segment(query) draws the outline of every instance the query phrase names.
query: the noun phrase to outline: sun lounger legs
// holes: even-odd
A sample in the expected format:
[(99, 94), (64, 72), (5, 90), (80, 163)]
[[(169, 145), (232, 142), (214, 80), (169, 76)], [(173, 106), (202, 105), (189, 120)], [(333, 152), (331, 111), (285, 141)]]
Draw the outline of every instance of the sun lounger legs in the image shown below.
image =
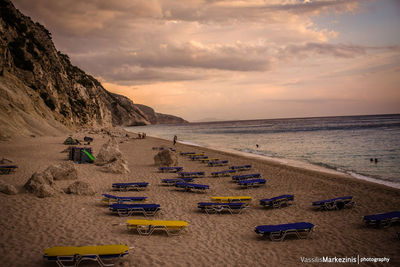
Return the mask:
[[(170, 229), (164, 226), (143, 225), (138, 225), (136, 228), (137, 231), (140, 235), (149, 236), (156, 230), (161, 230), (166, 232), (168, 236), (175, 236), (180, 235), (184, 228), (185, 227), (183, 227), (176, 229)], [(128, 225), (128, 229), (133, 229), (129, 227)]]
[(295, 236), (300, 239), (304, 239), (309, 237), (313, 231), (314, 225), (310, 223), (306, 222), (298, 222), (300, 223), (295, 223), (275, 225), (263, 225), (255, 227), (255, 232), (260, 235), (270, 238), (273, 241), (283, 241), (286, 236), (290, 235)]
[(45, 260), (56, 262), (58, 266), (63, 267), (74, 267), (78, 266), (81, 262), (86, 260), (95, 261), (101, 266), (112, 266), (115, 264), (109, 263), (105, 263), (105, 261), (121, 258), (129, 254), (129, 251), (131, 248), (125, 245), (107, 245), (103, 246), (89, 246), (77, 247), (73, 246), (59, 247), (53, 247), (45, 249), (43, 256)]
[(153, 220), (128, 220), (127, 222), (127, 226), (128, 230), (135, 230), (137, 231), (139, 235), (143, 235), (147, 236), (151, 235), (154, 231), (159, 230), (165, 231), (168, 235), (169, 236), (175, 236), (181, 234), (182, 231), (187, 227), (188, 223), (184, 221), (173, 221)]

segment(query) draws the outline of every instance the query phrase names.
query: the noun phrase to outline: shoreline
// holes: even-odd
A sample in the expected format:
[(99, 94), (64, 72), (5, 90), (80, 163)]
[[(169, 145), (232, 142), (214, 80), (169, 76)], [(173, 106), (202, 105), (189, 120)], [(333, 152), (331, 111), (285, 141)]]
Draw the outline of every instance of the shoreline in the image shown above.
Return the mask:
[[(400, 183), (397, 183), (380, 179), (349, 171), (341, 171), (310, 163), (297, 160), (288, 159), (284, 158), (277, 158), (264, 155), (260, 155), (252, 153), (219, 147), (212, 147), (202, 146), (202, 145), (184, 141), (178, 141), (176, 142), (184, 145), (207, 149), (214, 151), (219, 152), (240, 156), (246, 158), (254, 159), (266, 162), (272, 164), (276, 164), (284, 166), (291, 167), (301, 170), (303, 169), (307, 171), (316, 171), (316, 172), (342, 176), (368, 182), (375, 184), (382, 185), (392, 188), (396, 189), (400, 189)], [(171, 142), (167, 139), (166, 139), (149, 135), (149, 137), (162, 140), (167, 142)], [(125, 128), (128, 132), (135, 133), (135, 132), (129, 130)]]

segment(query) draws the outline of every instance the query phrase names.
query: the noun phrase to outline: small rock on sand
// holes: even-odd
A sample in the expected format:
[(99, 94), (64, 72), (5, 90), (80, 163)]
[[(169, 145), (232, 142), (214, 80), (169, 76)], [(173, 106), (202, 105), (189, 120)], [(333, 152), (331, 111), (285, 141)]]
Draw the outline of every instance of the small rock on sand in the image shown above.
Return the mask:
[(72, 184), (66, 189), (66, 193), (71, 194), (83, 195), (87, 195), (91, 196), (95, 194), (96, 193), (92, 186), (89, 184), (85, 182), (81, 181), (77, 181)]
[(0, 192), (5, 193), (3, 194), (13, 195), (18, 194), (18, 190), (12, 185), (8, 184), (3, 181), (0, 181)]

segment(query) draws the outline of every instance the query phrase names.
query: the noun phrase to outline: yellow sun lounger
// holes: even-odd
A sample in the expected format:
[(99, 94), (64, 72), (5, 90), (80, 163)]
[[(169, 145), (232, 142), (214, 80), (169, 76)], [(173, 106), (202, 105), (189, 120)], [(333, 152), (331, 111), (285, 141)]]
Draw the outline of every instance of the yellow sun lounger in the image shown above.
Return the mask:
[(130, 247), (126, 245), (103, 245), (99, 246), (58, 246), (52, 247), (45, 249), (43, 258), (49, 261), (55, 261), (59, 267), (65, 267), (64, 262), (69, 262), (74, 264), (69, 266), (78, 266), (82, 260), (89, 260), (98, 262), (100, 266), (112, 266), (115, 264), (105, 264), (103, 260), (110, 260), (123, 257), (129, 254)]
[(187, 227), (188, 223), (189, 222), (183, 221), (179, 221), (157, 220), (149, 220), (131, 219), (133, 220), (128, 220), (126, 221), (128, 230), (135, 229), (136, 229), (139, 234), (142, 235), (150, 235), (156, 230), (161, 230), (165, 231), (168, 235), (178, 235)]
[(216, 197), (211, 197), (211, 200), (216, 202), (220, 202), (224, 203), (229, 202), (249, 202), (253, 199), (252, 198), (251, 196), (214, 196)]

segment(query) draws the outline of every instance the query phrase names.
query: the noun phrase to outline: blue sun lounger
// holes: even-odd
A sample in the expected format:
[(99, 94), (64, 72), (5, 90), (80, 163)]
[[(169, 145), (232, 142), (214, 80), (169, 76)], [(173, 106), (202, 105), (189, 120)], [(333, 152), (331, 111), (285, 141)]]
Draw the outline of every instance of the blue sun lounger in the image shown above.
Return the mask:
[(200, 172), (180, 172), (179, 175), (180, 177), (185, 178), (192, 178), (203, 177), (205, 176), (205, 172), (204, 172), (198, 171)]
[(236, 170), (225, 170), (223, 171), (213, 172), (210, 174), (214, 177), (226, 176), (230, 176), (231, 174), (236, 173)]
[(175, 187), (179, 188), (183, 188), (185, 192), (186, 191), (189, 191), (196, 190), (205, 192), (205, 190), (209, 189), (209, 185), (196, 184), (190, 183), (179, 182), (175, 184)]
[(239, 166), (230, 166), (229, 168), (233, 170), (239, 171), (243, 171), (250, 170), (252, 167), (252, 165), (241, 165)]
[(108, 205), (110, 204), (117, 203), (121, 204), (125, 203), (125, 204), (133, 202), (139, 202), (144, 201), (148, 198), (146, 197), (126, 197), (116, 196), (108, 194), (102, 194), (103, 197), (102, 202)]
[(133, 183), (116, 183), (112, 184), (112, 188), (115, 190), (121, 191), (138, 190), (144, 190), (148, 185), (148, 183), (146, 182), (135, 182)]
[(339, 210), (348, 207), (350, 208), (354, 206), (355, 202), (353, 200), (353, 196), (345, 196), (343, 197), (333, 198), (331, 199), (319, 201), (312, 202), (312, 206), (313, 206), (322, 210)]
[(122, 217), (129, 216), (139, 213), (143, 214), (145, 216), (153, 216), (157, 214), (161, 209), (160, 205), (158, 204), (145, 204), (139, 203), (141, 204), (111, 204), (109, 207), (110, 211), (117, 214)]
[(240, 175), (232, 176), (232, 180), (237, 182), (243, 180), (254, 178), (259, 178), (262, 176), (258, 173), (253, 173), (255, 174), (250, 174)]
[(186, 155), (191, 159), (194, 160), (194, 158), (201, 157), (205, 157), (204, 153), (196, 153), (194, 154), (190, 154)]
[(264, 179), (251, 179), (249, 180), (242, 180), (237, 183), (242, 187), (240, 188), (246, 188), (257, 187), (266, 184), (266, 180)]
[(294, 196), (292, 195), (281, 195), (279, 196), (267, 199), (264, 199), (260, 200), (260, 205), (264, 206), (265, 207), (279, 208), (283, 205), (289, 206), (294, 199)]
[(19, 167), (16, 165), (0, 165), (0, 174), (8, 174), (14, 171), (15, 171), (16, 167), (17, 168)]
[(240, 214), (244, 209), (248, 207), (248, 203), (238, 202), (230, 202), (226, 203), (216, 202), (199, 202), (197, 207), (204, 211), (208, 214), (217, 213), (222, 213), (223, 211), (227, 211), (231, 213), (232, 214)]
[(63, 246), (51, 247), (44, 250), (43, 259), (50, 261), (55, 261), (59, 267), (67, 267), (64, 263), (74, 264), (72, 265), (68, 265), (69, 267), (74, 266), (78, 266), (82, 261), (87, 260), (94, 261), (98, 262), (100, 266), (112, 266), (115, 264), (106, 264), (104, 261), (112, 260), (121, 258), (129, 254), (130, 247), (125, 245), (104, 245), (100, 246), (83, 246), (79, 247), (71, 246)]
[(171, 167), (165, 166), (167, 167), (159, 167), (159, 171), (164, 172), (178, 172), (183, 170), (183, 167), (181, 167), (175, 166)]
[(212, 161), (208, 162), (208, 166), (212, 167), (219, 166), (224, 166), (228, 164), (228, 160), (222, 160), (220, 161)]
[(190, 156), (190, 159), (194, 161), (197, 160), (201, 160), (208, 159), (208, 156), (200, 155), (196, 155), (198, 156)]
[(311, 234), (313, 230), (314, 226), (312, 223), (304, 222), (299, 222), (297, 223), (284, 224), (276, 225), (261, 225), (255, 227), (255, 232), (262, 236), (269, 237), (273, 241), (283, 241), (287, 235), (296, 235), (299, 239), (303, 239), (308, 238)]
[(173, 186), (178, 182), (192, 182), (193, 180), (193, 178), (174, 178), (170, 179), (162, 179), (162, 184), (165, 185), (169, 186)]
[(393, 223), (400, 222), (400, 211), (394, 211), (392, 212), (383, 213), (379, 214), (369, 215), (364, 216), (363, 220), (366, 224), (367, 226), (371, 226), (379, 228), (385, 228), (391, 226)]

